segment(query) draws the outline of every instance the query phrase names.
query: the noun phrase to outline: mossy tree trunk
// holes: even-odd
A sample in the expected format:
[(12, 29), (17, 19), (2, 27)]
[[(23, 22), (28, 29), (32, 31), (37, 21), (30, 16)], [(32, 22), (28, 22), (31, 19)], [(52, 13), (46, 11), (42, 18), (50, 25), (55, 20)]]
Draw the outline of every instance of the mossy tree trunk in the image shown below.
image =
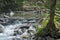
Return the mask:
[[(55, 37), (55, 34), (57, 30), (56, 31), (56, 27), (54, 23), (54, 19), (56, 6), (56, 0), (51, 0), (50, 4), (51, 2), (49, 14), (50, 14), (50, 19), (47, 25), (46, 24), (46, 29), (42, 31), (46, 32), (46, 34), (40, 36), (46, 37), (44, 36), (48, 35), (52, 37)], [(39, 36), (35, 38), (37, 39), (36, 40), (40, 37)]]
[(56, 0), (51, 0), (50, 13), (49, 11), (50, 15), (50, 19), (46, 27), (48, 31), (48, 34), (52, 35), (51, 36), (55, 35), (56, 29), (54, 22), (55, 11), (56, 5)]
[(60, 38), (60, 31), (59, 33), (54, 23), (54, 19), (56, 6), (56, 1), (58, 0), (51, 0), (50, 13), (49, 11), (50, 15), (50, 19), (46, 27), (48, 31), (47, 30), (49, 36), (50, 35), (52, 37), (57, 39)]

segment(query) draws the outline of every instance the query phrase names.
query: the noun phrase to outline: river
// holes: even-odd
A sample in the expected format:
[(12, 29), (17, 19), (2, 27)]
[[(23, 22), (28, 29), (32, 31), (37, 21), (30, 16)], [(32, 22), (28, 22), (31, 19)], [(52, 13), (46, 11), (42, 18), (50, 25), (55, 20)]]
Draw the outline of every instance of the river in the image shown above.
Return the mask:
[[(36, 29), (34, 28), (33, 27), (31, 23), (29, 25), (31, 26), (26, 26), (29, 24), (25, 23), (20, 22), (22, 21), (17, 20), (13, 21), (15, 20), (11, 21), (10, 21), (5, 24), (1, 25), (3, 28), (3, 33), (0, 33), (0, 40), (32, 40), (32, 35), (30, 38), (30, 35), (32, 34), (33, 35), (32, 31), (31, 34), (28, 33), (27, 31), (29, 30), (27, 29), (31, 30), (33, 28), (34, 30), (33, 31), (36, 32)], [(27, 38), (23, 38), (24, 34), (26, 37)], [(20, 28), (21, 26), (21, 30)], [(23, 30), (23, 31), (22, 32), (22, 30)], [(23, 35), (23, 36), (22, 37), (22, 35)], [(28, 37), (28, 35), (29, 35), (29, 36)]]

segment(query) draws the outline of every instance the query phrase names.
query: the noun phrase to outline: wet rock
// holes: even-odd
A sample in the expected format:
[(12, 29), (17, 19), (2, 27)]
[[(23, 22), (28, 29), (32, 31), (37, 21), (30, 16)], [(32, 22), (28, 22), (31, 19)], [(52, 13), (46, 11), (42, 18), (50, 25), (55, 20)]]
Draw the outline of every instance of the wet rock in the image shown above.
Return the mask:
[(4, 26), (0, 24), (0, 32), (1, 34), (4, 30)]
[(21, 29), (25, 28), (28, 29), (30, 27), (28, 26), (23, 26), (19, 28), (21, 28)]

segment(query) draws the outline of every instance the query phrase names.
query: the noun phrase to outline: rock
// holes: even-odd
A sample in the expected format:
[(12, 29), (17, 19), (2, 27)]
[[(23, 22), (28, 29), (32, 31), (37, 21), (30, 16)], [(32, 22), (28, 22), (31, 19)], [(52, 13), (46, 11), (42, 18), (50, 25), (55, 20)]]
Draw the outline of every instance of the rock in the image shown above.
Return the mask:
[(56, 39), (56, 40), (60, 40), (60, 39)]
[(55, 39), (50, 37), (49, 35), (47, 38), (46, 36), (47, 40), (55, 40)]
[(0, 24), (0, 32), (1, 34), (4, 30), (4, 26)]
[(39, 37), (38, 40), (55, 40), (57, 39), (52, 38), (49, 36), (45, 37)]

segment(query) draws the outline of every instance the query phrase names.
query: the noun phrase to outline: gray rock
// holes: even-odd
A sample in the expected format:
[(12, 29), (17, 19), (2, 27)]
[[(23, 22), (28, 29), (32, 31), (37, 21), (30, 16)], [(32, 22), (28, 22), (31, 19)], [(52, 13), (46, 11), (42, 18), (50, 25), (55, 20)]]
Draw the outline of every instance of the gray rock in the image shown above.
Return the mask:
[(1, 34), (4, 30), (4, 26), (0, 24), (0, 32)]

